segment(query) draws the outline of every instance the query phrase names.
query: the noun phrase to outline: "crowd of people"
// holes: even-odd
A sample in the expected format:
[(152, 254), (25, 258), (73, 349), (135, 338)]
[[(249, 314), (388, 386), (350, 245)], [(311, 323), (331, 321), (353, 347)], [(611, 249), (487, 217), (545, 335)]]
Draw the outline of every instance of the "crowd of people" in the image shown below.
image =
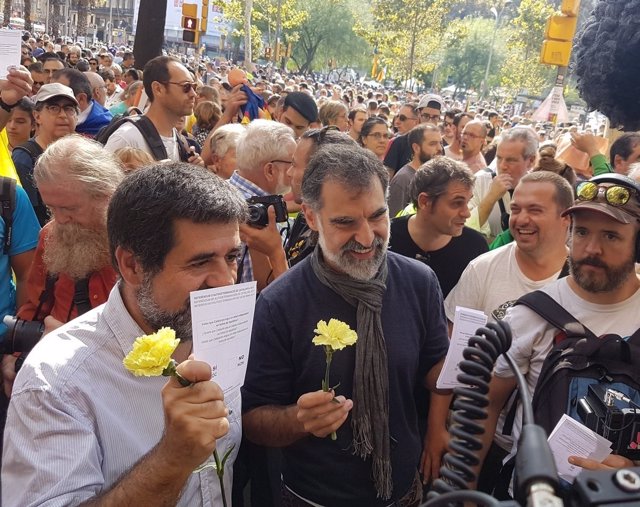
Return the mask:
[[(417, 507), (438, 471), (449, 441), (448, 420), (452, 392), (436, 388), (458, 306), (482, 311), (492, 320), (509, 322), (514, 334), (512, 354), (532, 393), (557, 334), (553, 325), (517, 300), (536, 289), (547, 293), (596, 334), (632, 335), (640, 326), (637, 315), (640, 282), (636, 274), (640, 225), (640, 133), (625, 133), (611, 144), (607, 159), (600, 130), (538, 123), (493, 103), (462, 104), (437, 94), (369, 89), (364, 84), (330, 83), (261, 66), (246, 72), (238, 85), (229, 75), (236, 67), (227, 61), (200, 62), (170, 55), (157, 56), (139, 69), (127, 48), (85, 48), (43, 38), (24, 38), (22, 66), (11, 70), (0, 86), (0, 122), (20, 185), (2, 187), (1, 314), (18, 319), (3, 325), (2, 373), (5, 416), (2, 462), (2, 501), (5, 506), (66, 505), (221, 505), (225, 494), (234, 506)], [(259, 289), (243, 396), (225, 400), (207, 365), (191, 355), (190, 291), (255, 280)], [(518, 418), (509, 436), (503, 432), (505, 404), (515, 389), (514, 375), (502, 358), (496, 366), (489, 392), (489, 412), (475, 487), (506, 499), (510, 494), (509, 458), (517, 452)], [(136, 337), (171, 327), (182, 341), (174, 354), (180, 375), (194, 384), (184, 389), (176, 378), (135, 378), (121, 366)], [(319, 388), (326, 366), (324, 350), (311, 343), (318, 321), (338, 318), (358, 333), (358, 343), (334, 356), (330, 374), (340, 384), (327, 393)], [(630, 459), (613, 454), (602, 463), (572, 455), (571, 463), (590, 469), (630, 466)], [(231, 449), (221, 481), (212, 467), (201, 467), (216, 449)]]

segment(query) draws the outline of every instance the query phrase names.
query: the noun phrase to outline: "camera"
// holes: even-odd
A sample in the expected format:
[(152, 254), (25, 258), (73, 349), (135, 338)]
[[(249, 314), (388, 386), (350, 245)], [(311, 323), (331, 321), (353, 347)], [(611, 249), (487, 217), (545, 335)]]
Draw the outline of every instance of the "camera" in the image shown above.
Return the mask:
[(0, 342), (0, 354), (12, 354), (16, 352), (28, 353), (33, 348), (43, 335), (44, 331), (44, 323), (39, 321), (28, 321), (12, 316), (8, 315), (4, 317), (3, 322), (8, 328)]
[(281, 195), (270, 195), (266, 196), (254, 196), (247, 199), (249, 211), (249, 216), (247, 220), (247, 224), (253, 226), (265, 226), (269, 224), (268, 215), (268, 211), (269, 206), (273, 206), (276, 214), (275, 219), (277, 223), (286, 222), (288, 218), (288, 213), (286, 203)]
[(640, 460), (640, 408), (626, 395), (617, 390), (602, 384), (593, 384), (588, 386), (587, 395), (578, 401), (578, 414), (585, 425), (612, 443), (612, 452), (633, 460)]

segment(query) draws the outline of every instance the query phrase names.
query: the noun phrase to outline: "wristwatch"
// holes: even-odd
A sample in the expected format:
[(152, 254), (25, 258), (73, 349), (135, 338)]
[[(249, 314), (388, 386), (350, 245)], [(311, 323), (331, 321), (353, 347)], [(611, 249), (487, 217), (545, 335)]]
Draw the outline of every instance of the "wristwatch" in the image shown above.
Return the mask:
[(9, 113), (18, 105), (18, 101), (14, 104), (8, 104), (5, 102), (4, 101), (0, 95), (0, 108)]

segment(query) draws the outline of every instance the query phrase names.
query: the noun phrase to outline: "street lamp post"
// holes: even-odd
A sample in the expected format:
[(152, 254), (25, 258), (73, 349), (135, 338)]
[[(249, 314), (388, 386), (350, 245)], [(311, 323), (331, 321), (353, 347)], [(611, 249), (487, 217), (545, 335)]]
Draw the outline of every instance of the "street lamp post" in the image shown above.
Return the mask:
[(496, 20), (494, 29), (490, 45), (490, 50), (484, 76), (483, 87), (481, 98), (484, 99), (488, 92), (488, 80), (491, 66), (495, 43), (495, 41), (505, 10), (512, 2), (512, 0), (505, 0), (501, 7), (499, 12), (495, 7), (490, 8)]

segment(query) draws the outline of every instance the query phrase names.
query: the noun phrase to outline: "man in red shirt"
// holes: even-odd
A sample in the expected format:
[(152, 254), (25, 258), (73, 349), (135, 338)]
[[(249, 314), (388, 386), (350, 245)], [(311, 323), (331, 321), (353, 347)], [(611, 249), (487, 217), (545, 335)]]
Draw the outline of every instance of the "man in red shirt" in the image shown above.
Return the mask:
[[(17, 317), (23, 320), (44, 322), (44, 335), (83, 313), (104, 303), (117, 277), (110, 260), (106, 224), (107, 209), (110, 198), (124, 175), (116, 157), (101, 146), (78, 135), (70, 135), (49, 146), (38, 160), (34, 172), (34, 178), (44, 201), (54, 218), (42, 229), (27, 282), (27, 302), (19, 308)], [(16, 368), (14, 356), (3, 356), (2, 369), (5, 392), (9, 397)]]

